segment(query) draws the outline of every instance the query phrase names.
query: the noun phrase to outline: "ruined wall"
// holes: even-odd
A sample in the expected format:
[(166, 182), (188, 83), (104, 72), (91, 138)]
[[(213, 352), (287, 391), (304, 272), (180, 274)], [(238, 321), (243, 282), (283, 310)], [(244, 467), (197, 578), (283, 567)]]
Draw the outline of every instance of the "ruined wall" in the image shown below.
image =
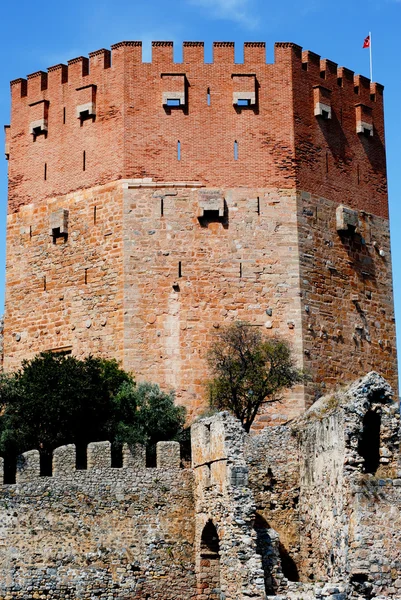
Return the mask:
[(338, 232), (336, 224), (336, 204), (330, 200), (303, 192), (298, 196), (298, 226), (304, 350), (304, 368), (313, 374), (313, 379), (307, 387), (307, 406), (328, 389), (333, 389), (339, 381), (350, 382), (362, 373), (374, 370), (386, 378), (395, 390), (397, 389), (397, 367), (394, 316), (389, 227), (388, 221), (365, 211), (357, 212), (358, 226), (356, 232)]
[[(3, 367), (7, 370), (18, 367), (23, 358), (29, 358), (41, 351), (63, 349), (81, 358), (89, 353), (122, 360), (123, 354), (122, 328), (123, 324), (122, 306), (123, 300), (122, 189), (110, 184), (101, 187), (47, 200), (25, 206), (19, 212), (8, 215), (6, 287), (6, 315), (4, 333), (5, 358)], [(60, 226), (60, 211), (67, 211), (66, 235), (53, 236), (52, 226)]]
[(159, 469), (146, 469), (143, 464), (139, 467), (110, 468), (110, 444), (98, 443), (89, 446), (88, 471), (74, 471), (74, 447), (64, 447), (57, 450), (57, 470), (52, 477), (38, 477), (38, 455), (35, 451), (27, 453), (17, 476), (18, 484), (0, 486), (0, 597), (27, 600), (41, 596), (62, 600), (88, 597), (127, 599), (186, 600), (195, 596), (194, 557), (193, 551), (194, 533), (194, 506), (191, 471), (179, 469), (179, 462), (171, 462), (167, 448), (167, 464), (163, 464), (163, 450), (159, 450)]

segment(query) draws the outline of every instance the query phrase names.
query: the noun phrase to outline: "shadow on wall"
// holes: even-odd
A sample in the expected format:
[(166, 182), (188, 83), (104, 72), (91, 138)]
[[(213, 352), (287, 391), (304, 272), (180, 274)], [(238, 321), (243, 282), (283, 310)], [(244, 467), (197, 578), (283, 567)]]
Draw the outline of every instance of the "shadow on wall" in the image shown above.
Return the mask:
[(211, 520), (208, 520), (202, 532), (200, 554), (200, 580), (202, 588), (202, 598), (209, 600), (220, 600), (221, 596), (220, 585), (220, 551), (218, 534), (215, 526)]
[(285, 547), (279, 539), (278, 535), (270, 526), (263, 516), (256, 512), (254, 526), (256, 534), (256, 551), (261, 556), (262, 564), (262, 568), (264, 572), (265, 590), (267, 595), (275, 595), (278, 589), (278, 579), (283, 577), (293, 582), (299, 582), (299, 577), (298, 568)]

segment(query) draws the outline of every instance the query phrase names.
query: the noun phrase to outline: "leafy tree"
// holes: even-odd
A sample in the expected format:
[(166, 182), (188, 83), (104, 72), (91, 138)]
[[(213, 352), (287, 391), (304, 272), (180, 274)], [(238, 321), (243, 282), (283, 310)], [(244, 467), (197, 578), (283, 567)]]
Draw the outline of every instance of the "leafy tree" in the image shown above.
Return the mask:
[(208, 353), (208, 362), (213, 378), (209, 384), (210, 392), (210, 405), (220, 410), (228, 409), (239, 419), (248, 433), (260, 407), (264, 404), (279, 401), (281, 391), (305, 380), (305, 376), (295, 365), (289, 344), (280, 338), (269, 338), (263, 337), (259, 329), (246, 322), (237, 322), (222, 329), (218, 334)]
[(140, 442), (152, 447), (160, 440), (171, 439), (182, 431), (185, 418), (185, 409), (174, 406), (174, 394), (161, 392), (157, 385), (141, 384), (136, 386), (131, 376), (120, 368), (116, 360), (107, 360), (90, 356), (82, 360), (69, 356), (42, 353), (31, 360), (24, 361), (20, 370), (13, 374), (0, 376), (0, 452), (9, 458), (32, 448), (38, 449), (41, 455), (42, 473), (50, 473), (52, 452), (58, 446), (70, 443), (76, 443), (78, 457), (89, 442), (108, 439), (116, 444)]

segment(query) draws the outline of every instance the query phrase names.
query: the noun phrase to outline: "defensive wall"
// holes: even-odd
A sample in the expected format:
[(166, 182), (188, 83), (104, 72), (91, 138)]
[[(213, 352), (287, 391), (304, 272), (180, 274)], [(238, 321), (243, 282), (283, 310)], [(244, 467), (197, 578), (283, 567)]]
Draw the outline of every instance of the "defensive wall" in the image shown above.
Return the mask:
[(235, 418), (225, 412), (200, 420), (192, 426), (192, 469), (181, 469), (179, 445), (174, 442), (160, 442), (157, 451), (157, 468), (145, 468), (144, 450), (124, 447), (122, 468), (111, 468), (109, 442), (99, 442), (88, 445), (88, 470), (75, 470), (75, 447), (57, 448), (53, 456), (53, 477), (40, 477), (39, 454), (36, 450), (25, 453), (17, 463), (17, 484), (3, 485), (0, 490), (0, 597), (9, 599), (136, 598), (220, 600), (323, 600), (362, 600), (399, 598), (401, 586), (400, 538), (401, 472), (399, 461), (399, 413), (389, 384), (374, 372), (345, 389), (319, 400), (302, 417), (277, 427), (269, 427), (256, 436), (248, 436)]
[(148, 379), (177, 391), (177, 401), (186, 406), (191, 420), (206, 402), (206, 352), (219, 328), (237, 320), (249, 321), (269, 335), (280, 335), (290, 342), (298, 365), (311, 373), (311, 380), (261, 416), (258, 425), (283, 422), (302, 413), (315, 399), (337, 385), (338, 380), (349, 381), (372, 369), (382, 373), (396, 390), (397, 375), (385, 164), (382, 87), (292, 43), (276, 43), (274, 64), (266, 64), (265, 43), (245, 43), (243, 64), (234, 63), (234, 45), (224, 41), (213, 44), (213, 63), (204, 63), (202, 43), (184, 42), (183, 63), (174, 63), (171, 42), (153, 42), (151, 63), (143, 63), (140, 42), (122, 42), (106, 49), (12, 82), (11, 124), (7, 129), (6, 153), (9, 159), (9, 199), (4, 340), (4, 368), (10, 371), (40, 351), (49, 350), (82, 356), (90, 353), (116, 358), (140, 380)]

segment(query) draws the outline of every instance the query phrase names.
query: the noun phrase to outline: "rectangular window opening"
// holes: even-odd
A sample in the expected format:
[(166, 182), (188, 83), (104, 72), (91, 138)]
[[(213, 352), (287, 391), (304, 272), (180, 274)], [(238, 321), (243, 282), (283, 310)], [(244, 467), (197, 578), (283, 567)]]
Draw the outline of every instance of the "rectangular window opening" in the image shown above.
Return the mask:
[(45, 163), (44, 166), (44, 179), (46, 182), (47, 178), (47, 163)]
[(339, 87), (343, 87), (343, 79), (342, 77), (338, 77), (337, 80), (337, 84)]
[(164, 215), (164, 198), (161, 198), (160, 201), (160, 213), (163, 218)]
[(177, 143), (177, 160), (180, 161), (181, 159), (181, 144), (179, 140)]
[(238, 143), (235, 139), (234, 144), (234, 160), (237, 161), (238, 159)]
[(29, 237), (32, 238), (32, 226), (30, 226), (29, 229)]
[(84, 283), (87, 284), (88, 282), (88, 268), (85, 268), (84, 273)]
[(376, 94), (372, 93), (374, 94), (370, 94), (370, 99), (372, 102), (376, 102)]
[(63, 124), (66, 124), (66, 109), (64, 106), (63, 111)]
[(323, 119), (329, 119), (330, 115), (328, 111), (322, 109), (321, 111), (321, 115)]
[(176, 99), (172, 98), (171, 99), (167, 99), (166, 105), (171, 107), (175, 107), (180, 106), (180, 99)]
[(239, 268), (239, 277), (242, 278), (242, 263), (240, 263)]
[(182, 263), (180, 260), (178, 263), (178, 277), (181, 278), (182, 276)]
[(93, 221), (94, 225), (96, 225), (97, 215), (97, 208), (98, 207), (94, 206), (93, 213)]
[(86, 169), (86, 151), (83, 151), (83, 171), (87, 170)]
[(46, 276), (44, 276), (43, 279), (43, 291), (46, 291), (47, 287)]
[(210, 106), (211, 104), (210, 88), (207, 88), (207, 105)]
[(305, 71), (309, 70), (308, 69), (308, 64), (309, 63), (306, 62), (302, 63), (302, 69)]
[(326, 71), (321, 71), (320, 74), (320, 78), (322, 79), (326, 79)]
[(359, 95), (359, 86), (354, 86), (354, 93), (358, 95)]
[(260, 199), (261, 198), (257, 197), (257, 214), (260, 215)]
[(251, 104), (251, 103), (250, 99), (244, 98), (239, 98), (237, 101), (237, 106), (250, 106)]

